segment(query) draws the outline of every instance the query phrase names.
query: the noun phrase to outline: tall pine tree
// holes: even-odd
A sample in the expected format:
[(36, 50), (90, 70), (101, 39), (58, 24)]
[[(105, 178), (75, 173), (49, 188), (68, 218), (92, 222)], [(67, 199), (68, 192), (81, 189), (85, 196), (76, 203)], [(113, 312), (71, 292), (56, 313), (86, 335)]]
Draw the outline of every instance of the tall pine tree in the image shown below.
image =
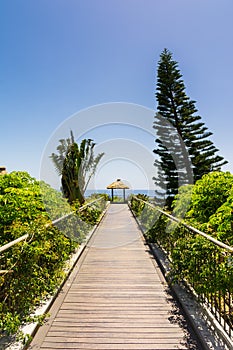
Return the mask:
[(196, 114), (197, 110), (195, 106), (195, 101), (191, 100), (186, 94), (185, 87), (177, 62), (172, 59), (172, 54), (169, 50), (165, 49), (160, 56), (160, 60), (158, 64), (156, 97), (157, 101), (157, 113), (155, 117), (154, 126), (156, 130), (157, 137), (156, 141), (157, 147), (153, 152), (158, 156), (154, 163), (157, 168), (157, 175), (154, 179), (157, 186), (156, 196), (158, 200), (165, 197), (165, 203), (170, 209), (173, 198), (178, 191), (179, 186), (194, 182), (205, 174), (216, 170), (220, 170), (222, 165), (228, 163), (222, 157), (216, 154), (218, 150), (209, 138), (212, 134), (201, 120), (200, 116)]

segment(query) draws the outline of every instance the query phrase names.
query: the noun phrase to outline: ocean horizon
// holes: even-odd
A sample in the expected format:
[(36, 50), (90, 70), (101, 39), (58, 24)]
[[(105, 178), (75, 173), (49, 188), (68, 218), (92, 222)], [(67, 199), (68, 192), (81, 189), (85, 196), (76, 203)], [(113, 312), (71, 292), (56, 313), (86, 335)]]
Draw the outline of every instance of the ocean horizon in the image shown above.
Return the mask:
[[(125, 192), (125, 196), (126, 198), (133, 194), (136, 195), (140, 193), (146, 195), (150, 197), (154, 197), (155, 195), (155, 190), (139, 189), (133, 189), (135, 190), (130, 189), (126, 189)], [(85, 197), (88, 197), (92, 195), (93, 194), (109, 194), (107, 195), (111, 196), (111, 190), (107, 189), (87, 189), (85, 193)], [(121, 189), (114, 189), (114, 196), (115, 196), (123, 198), (123, 190)]]

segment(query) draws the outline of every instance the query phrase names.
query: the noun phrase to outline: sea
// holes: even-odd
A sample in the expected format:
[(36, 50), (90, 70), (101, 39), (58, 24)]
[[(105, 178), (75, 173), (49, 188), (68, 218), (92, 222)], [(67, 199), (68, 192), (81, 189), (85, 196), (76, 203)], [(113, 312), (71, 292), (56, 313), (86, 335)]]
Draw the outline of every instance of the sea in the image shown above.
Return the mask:
[[(155, 196), (155, 192), (154, 190), (140, 189), (133, 189), (135, 190), (130, 189), (126, 189), (125, 191), (125, 195), (126, 199), (132, 195), (132, 194), (136, 195), (140, 193), (141, 194), (143, 194), (153, 198)], [(85, 197), (88, 197), (95, 193), (100, 194), (108, 194), (110, 197), (111, 195), (111, 190), (107, 189), (102, 189), (98, 190), (94, 189), (87, 189), (85, 193)], [(116, 196), (122, 198), (123, 198), (123, 190), (119, 189), (114, 189), (114, 196)]]

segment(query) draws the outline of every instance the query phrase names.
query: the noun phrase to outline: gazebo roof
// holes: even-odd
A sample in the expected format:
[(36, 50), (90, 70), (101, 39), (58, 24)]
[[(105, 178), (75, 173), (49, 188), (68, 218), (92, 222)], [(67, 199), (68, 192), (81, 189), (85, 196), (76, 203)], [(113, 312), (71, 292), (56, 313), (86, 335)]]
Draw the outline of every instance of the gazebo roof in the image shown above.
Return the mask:
[(116, 181), (107, 186), (107, 189), (129, 189), (129, 187), (122, 182), (121, 179), (117, 179)]

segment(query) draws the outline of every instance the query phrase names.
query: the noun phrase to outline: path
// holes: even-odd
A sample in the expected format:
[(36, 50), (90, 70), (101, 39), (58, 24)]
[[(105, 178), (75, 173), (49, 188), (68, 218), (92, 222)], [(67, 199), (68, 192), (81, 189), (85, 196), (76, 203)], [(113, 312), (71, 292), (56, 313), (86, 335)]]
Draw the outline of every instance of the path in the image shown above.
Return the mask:
[(182, 325), (182, 319), (172, 298), (167, 291), (167, 285), (138, 228), (136, 222), (126, 204), (111, 204), (105, 216), (88, 245), (59, 296), (52, 307), (48, 321), (40, 328), (28, 349), (35, 350), (39, 349), (46, 350), (62, 349), (89, 350), (103, 350), (107, 349), (122, 350), (131, 349), (135, 350), (146, 349), (197, 349), (190, 345), (191, 338), (187, 330)]

